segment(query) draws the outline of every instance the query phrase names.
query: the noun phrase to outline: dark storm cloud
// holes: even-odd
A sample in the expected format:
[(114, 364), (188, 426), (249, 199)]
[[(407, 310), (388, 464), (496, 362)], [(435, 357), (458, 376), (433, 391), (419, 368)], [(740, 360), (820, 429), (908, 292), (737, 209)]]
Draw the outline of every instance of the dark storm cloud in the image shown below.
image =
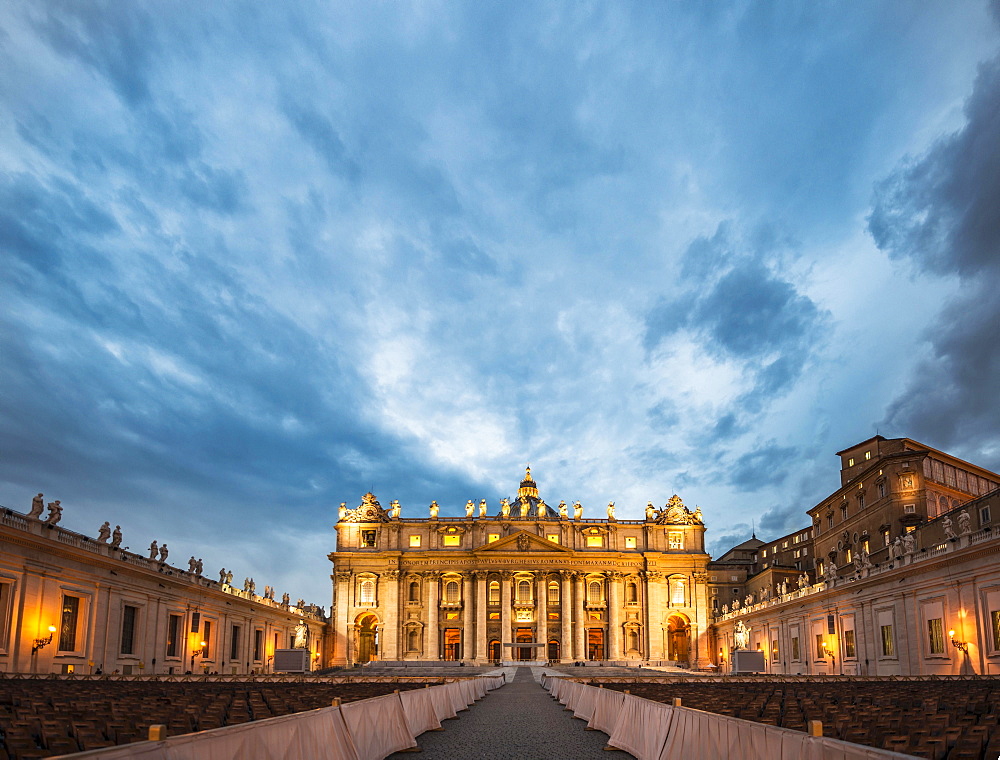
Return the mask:
[[(877, 244), (895, 258), (907, 258), (918, 268), (934, 274), (957, 275), (962, 288), (942, 308), (937, 322), (925, 334), (932, 356), (919, 364), (906, 387), (889, 406), (884, 423), (909, 435), (935, 441), (938, 446), (974, 447), (993, 438), (1000, 424), (1000, 407), (991, 401), (1000, 385), (1000, 354), (997, 329), (1000, 324), (1000, 300), (996, 285), (1000, 277), (1000, 57), (982, 65), (965, 108), (966, 124), (962, 129), (937, 143), (921, 158), (907, 161), (877, 186), (868, 228)], [(1000, 460), (980, 463), (997, 466)]]
[(788, 474), (786, 468), (790, 459), (797, 453), (793, 447), (781, 447), (772, 441), (736, 458), (728, 481), (743, 492), (756, 491), (766, 486), (776, 486), (784, 482)]

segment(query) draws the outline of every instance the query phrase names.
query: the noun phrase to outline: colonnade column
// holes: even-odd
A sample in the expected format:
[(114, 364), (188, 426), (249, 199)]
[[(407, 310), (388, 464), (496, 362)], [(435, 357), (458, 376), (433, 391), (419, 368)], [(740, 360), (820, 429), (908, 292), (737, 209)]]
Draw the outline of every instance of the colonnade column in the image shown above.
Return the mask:
[(560, 658), (563, 662), (573, 660), (572, 631), (572, 596), (571, 575), (570, 571), (560, 571), (561, 581), (560, 613), (561, 623)]
[(383, 621), (382, 648), (381, 659), (392, 660), (399, 659), (400, 616), (399, 611), (399, 572), (395, 570), (389, 570), (384, 573), (385, 582), (383, 591), (384, 595), (383, 608), (385, 612)]
[(650, 570), (647, 574), (647, 596), (648, 622), (647, 636), (649, 641), (650, 660), (666, 660), (663, 648), (662, 620), (664, 607), (662, 593), (662, 573)]
[(501, 632), (500, 636), (501, 642), (501, 660), (508, 660), (513, 659), (513, 648), (504, 645), (513, 642), (513, 638), (511, 626), (511, 584), (512, 574), (508, 571), (501, 572)]
[(574, 576), (576, 590), (575, 631), (575, 656), (577, 660), (587, 660), (587, 655), (585, 645), (585, 632), (586, 614), (585, 577), (582, 572), (576, 572)]
[(467, 573), (464, 578), (463, 587), (463, 620), (464, 624), (462, 660), (473, 660), (477, 657), (475, 633), (477, 628), (476, 617), (478, 611), (473, 602), (473, 578), (471, 573)]
[(694, 648), (692, 660), (700, 669), (711, 663), (711, 649), (709, 645), (708, 592), (708, 574), (703, 572), (694, 572), (692, 576), (692, 604), (695, 608), (695, 628), (697, 632), (692, 633), (691, 638)]
[(439, 587), (439, 572), (432, 571), (424, 574), (424, 578), (427, 583), (427, 629), (424, 644), (424, 659), (440, 660), (438, 614), (439, 616), (439, 601), (438, 597)]
[(536, 586), (537, 591), (537, 595), (536, 607), (538, 618), (536, 622), (536, 640), (544, 644), (540, 653), (536, 654), (536, 659), (548, 660), (548, 617), (547, 596), (548, 574), (542, 570), (539, 574)]
[(476, 659), (482, 661), (489, 658), (487, 638), (487, 573), (483, 571), (475, 571), (474, 576), (476, 583), (476, 605), (475, 609), (476, 621)]
[(618, 660), (623, 658), (622, 643), (621, 614), (621, 583), (623, 576), (620, 572), (613, 572), (608, 575), (609, 594), (608, 599), (608, 624), (609, 628), (608, 645), (608, 659)]

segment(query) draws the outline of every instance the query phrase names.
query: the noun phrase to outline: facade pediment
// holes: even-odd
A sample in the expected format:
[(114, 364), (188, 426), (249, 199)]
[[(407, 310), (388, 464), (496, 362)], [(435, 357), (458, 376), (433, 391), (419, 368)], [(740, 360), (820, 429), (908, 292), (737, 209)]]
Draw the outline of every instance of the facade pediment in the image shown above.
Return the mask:
[(551, 542), (541, 537), (526, 531), (519, 531), (511, 535), (478, 548), (474, 553), (515, 552), (521, 553), (534, 552), (559, 552), (573, 554), (572, 550), (559, 544)]

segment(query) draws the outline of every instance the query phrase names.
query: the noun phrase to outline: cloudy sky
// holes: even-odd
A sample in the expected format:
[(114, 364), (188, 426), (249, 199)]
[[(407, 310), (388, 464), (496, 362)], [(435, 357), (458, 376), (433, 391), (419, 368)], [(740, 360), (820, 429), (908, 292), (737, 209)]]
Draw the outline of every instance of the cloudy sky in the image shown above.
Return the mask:
[(673, 492), (704, 510), (713, 552), (756, 531), (768, 539), (805, 524), (805, 511), (839, 484), (836, 451), (875, 434), (909, 436), (996, 470), (1000, 460), (1000, 2), (547, 3), (112, 3), (17, 1), (0, 5), (0, 502), (24, 512), (38, 490), (65, 504), (64, 526), (92, 535), (106, 518), (120, 524), (132, 549), (165, 540), (180, 565), (193, 553), (213, 575), (221, 565), (327, 606), (335, 508), (372, 489), (384, 504), (399, 498), (406, 515), (424, 517), (432, 498), (457, 515), (466, 500), (512, 496), (528, 461), (549, 504), (580, 499), (592, 517), (614, 499), (620, 517), (639, 517), (647, 500), (662, 506)]

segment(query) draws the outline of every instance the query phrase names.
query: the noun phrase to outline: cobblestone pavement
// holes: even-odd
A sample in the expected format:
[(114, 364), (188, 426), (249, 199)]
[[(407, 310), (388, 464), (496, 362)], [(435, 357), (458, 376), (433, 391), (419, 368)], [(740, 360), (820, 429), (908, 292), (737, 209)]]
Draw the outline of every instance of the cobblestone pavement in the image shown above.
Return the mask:
[(511, 683), (489, 692), (488, 696), (459, 714), (459, 719), (442, 721), (443, 732), (425, 732), (417, 738), (422, 754), (398, 753), (389, 756), (396, 760), (468, 759), (501, 760), (570, 760), (632, 758), (631, 754), (621, 751), (603, 751), (609, 736), (599, 731), (585, 731), (585, 722), (574, 718), (533, 679), (529, 668), (521, 667)]

